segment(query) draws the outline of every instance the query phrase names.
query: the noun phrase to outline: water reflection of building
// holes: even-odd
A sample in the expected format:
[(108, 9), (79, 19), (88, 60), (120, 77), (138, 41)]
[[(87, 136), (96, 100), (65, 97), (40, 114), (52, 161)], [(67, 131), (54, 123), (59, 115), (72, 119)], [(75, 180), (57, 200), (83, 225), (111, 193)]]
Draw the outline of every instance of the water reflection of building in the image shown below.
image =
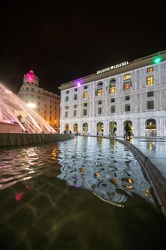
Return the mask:
[(149, 137), (156, 136), (166, 136), (166, 97), (166, 51), (158, 53), (135, 60), (131, 62), (124, 62), (107, 68), (85, 77), (63, 84), (59, 88), (61, 91), (61, 115), (60, 122), (61, 131), (68, 130), (74, 131), (80, 133), (95, 135), (100, 131), (105, 135), (113, 135), (122, 136), (124, 132), (124, 127), (127, 121), (130, 125), (132, 134), (136, 136), (145, 136)]
[(37, 76), (35, 75), (33, 70), (30, 70), (26, 75), (25, 73), (23, 80), (23, 84), (20, 89), (18, 95), (24, 102), (43, 118), (50, 125), (58, 132), (59, 131), (60, 121), (60, 96), (58, 95), (43, 89), (39, 87), (39, 80)]

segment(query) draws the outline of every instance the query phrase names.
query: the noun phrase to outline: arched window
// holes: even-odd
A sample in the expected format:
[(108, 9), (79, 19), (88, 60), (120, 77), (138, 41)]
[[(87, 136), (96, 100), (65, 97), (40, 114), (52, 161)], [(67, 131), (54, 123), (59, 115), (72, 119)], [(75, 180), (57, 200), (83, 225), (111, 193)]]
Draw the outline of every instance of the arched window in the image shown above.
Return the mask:
[(111, 78), (109, 84), (109, 93), (114, 93), (116, 90), (116, 79), (115, 78)]
[(96, 88), (95, 95), (97, 96), (102, 95), (103, 91), (103, 82), (99, 82), (97, 85), (97, 90)]
[(123, 89), (126, 90), (130, 89), (132, 85), (131, 76), (131, 74), (125, 74), (123, 78)]

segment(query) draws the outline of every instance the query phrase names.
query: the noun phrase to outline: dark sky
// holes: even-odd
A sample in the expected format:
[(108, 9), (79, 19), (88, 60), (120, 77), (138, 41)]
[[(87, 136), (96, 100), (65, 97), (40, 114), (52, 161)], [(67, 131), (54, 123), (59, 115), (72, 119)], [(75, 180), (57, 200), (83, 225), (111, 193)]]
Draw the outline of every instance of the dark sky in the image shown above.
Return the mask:
[(55, 93), (59, 93), (58, 87), (63, 83), (95, 73), (98, 70), (126, 61), (131, 61), (166, 49), (166, 18), (164, 1), (147, 2), (133, 1), (102, 1), (66, 1), (32, 0), (34, 1), (0, 0), (0, 81), (16, 94), (23, 83), (23, 76), (32, 68), (35, 74), (39, 77), (40, 87)]

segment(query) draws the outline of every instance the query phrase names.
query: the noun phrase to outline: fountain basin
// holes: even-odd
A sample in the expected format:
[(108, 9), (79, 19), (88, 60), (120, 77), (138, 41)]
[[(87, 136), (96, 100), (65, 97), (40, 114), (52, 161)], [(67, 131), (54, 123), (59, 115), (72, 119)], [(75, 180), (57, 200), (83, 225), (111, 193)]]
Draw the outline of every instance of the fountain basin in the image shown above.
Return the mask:
[(37, 134), (19, 133), (0, 133), (0, 147), (9, 146), (18, 146), (32, 144), (40, 144), (48, 142), (59, 141), (64, 140), (71, 139), (75, 136), (71, 134)]

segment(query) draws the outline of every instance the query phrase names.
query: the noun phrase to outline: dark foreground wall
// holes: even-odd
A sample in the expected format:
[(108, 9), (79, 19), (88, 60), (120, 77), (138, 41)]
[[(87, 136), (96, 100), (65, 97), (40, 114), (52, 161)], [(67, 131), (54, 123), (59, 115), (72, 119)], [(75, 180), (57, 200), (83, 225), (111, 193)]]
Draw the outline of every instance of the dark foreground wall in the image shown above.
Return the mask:
[(64, 140), (71, 139), (75, 136), (71, 134), (35, 134), (17, 133), (0, 133), (0, 147), (5, 146), (18, 146), (32, 144), (39, 144), (48, 142), (59, 141)]

